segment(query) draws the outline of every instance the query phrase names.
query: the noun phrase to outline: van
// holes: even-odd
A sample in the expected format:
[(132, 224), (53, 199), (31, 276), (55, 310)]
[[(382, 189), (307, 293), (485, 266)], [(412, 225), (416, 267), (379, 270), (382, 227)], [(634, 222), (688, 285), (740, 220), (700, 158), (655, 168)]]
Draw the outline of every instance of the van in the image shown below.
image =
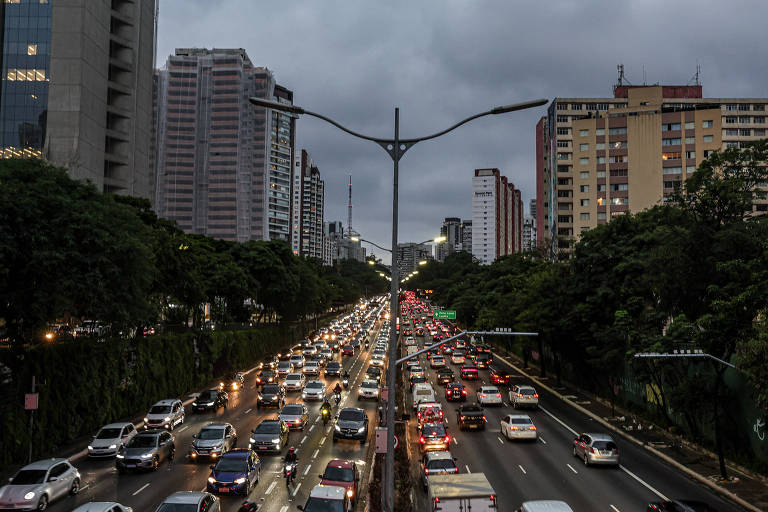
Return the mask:
[(539, 500), (535, 501), (530, 501), (523, 503), (519, 509), (515, 512), (573, 512), (573, 511), (568, 504), (562, 501), (550, 500)]
[(427, 383), (419, 383), (414, 385), (412, 390), (413, 402), (413, 407), (415, 411), (419, 403), (423, 401), (430, 402), (436, 402), (435, 392), (431, 385)]

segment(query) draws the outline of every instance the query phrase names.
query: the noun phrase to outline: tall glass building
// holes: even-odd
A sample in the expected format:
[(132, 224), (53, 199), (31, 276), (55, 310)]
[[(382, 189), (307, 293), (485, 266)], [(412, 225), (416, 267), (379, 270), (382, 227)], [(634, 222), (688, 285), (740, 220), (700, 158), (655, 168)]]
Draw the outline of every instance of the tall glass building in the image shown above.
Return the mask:
[(2, 29), (2, 89), (0, 93), (0, 154), (3, 158), (16, 157), (40, 157), (45, 140), (50, 76), (51, 5), (50, 0), (3, 0), (0, 4), (0, 17)]

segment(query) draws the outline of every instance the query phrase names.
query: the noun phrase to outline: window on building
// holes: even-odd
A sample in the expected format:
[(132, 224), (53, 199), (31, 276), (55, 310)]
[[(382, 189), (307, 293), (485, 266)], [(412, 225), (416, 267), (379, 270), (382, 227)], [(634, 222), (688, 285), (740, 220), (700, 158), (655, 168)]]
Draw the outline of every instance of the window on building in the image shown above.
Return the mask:
[(558, 127), (557, 130), (557, 134), (560, 135), (569, 135), (570, 133), (570, 128)]
[(557, 167), (557, 171), (563, 173), (571, 172), (570, 171), (570, 166), (564, 165), (558, 165)]
[(694, 130), (695, 128), (695, 122), (686, 122), (684, 126), (686, 130)]
[(750, 109), (750, 104), (739, 104), (739, 110), (742, 111), (749, 111)]
[(600, 157), (597, 157), (597, 163), (600, 164), (605, 164), (606, 160), (606, 157), (602, 156), (598, 156)]
[(611, 198), (611, 204), (614, 205), (624, 205), (628, 204), (628, 198), (620, 197), (615, 197)]
[(567, 178), (558, 178), (557, 184), (562, 186), (566, 186), (570, 185), (570, 180)]
[(588, 165), (589, 163), (589, 158), (587, 157), (581, 157), (579, 160), (580, 165)]
[(589, 130), (587, 129), (580, 129), (579, 134), (582, 137), (589, 136)]
[(765, 119), (767, 119), (763, 116), (758, 116), (753, 118), (753, 123), (756, 124), (765, 124)]
[(664, 188), (674, 188), (675, 184), (675, 181), (664, 181), (663, 184)]
[(686, 151), (685, 154), (685, 158), (688, 159), (695, 159), (695, 151)]
[(571, 153), (570, 153), (560, 152), (562, 153), (558, 153), (557, 156), (558, 160), (569, 160), (571, 157)]
[(567, 198), (570, 197), (571, 190), (558, 190), (557, 193), (557, 197), (563, 198)]
[(725, 135), (728, 136), (738, 136), (739, 132), (739, 130), (737, 129), (726, 129), (725, 131)]
[(742, 136), (751, 136), (752, 129), (740, 129), (739, 131), (739, 135)]
[(727, 104), (726, 107), (726, 111), (734, 111), (738, 110), (738, 105), (736, 104)]
[(590, 214), (588, 213), (580, 213), (580, 220), (585, 221), (586, 221), (590, 219)]
[(626, 134), (627, 132), (627, 128), (625, 127), (616, 127), (612, 128), (609, 128), (609, 135), (617, 135)]
[(568, 108), (568, 104), (566, 103), (562, 103), (558, 102), (556, 107), (558, 111), (559, 110), (567, 110)]
[(582, 151), (588, 151), (589, 149), (589, 144), (580, 144), (579, 148), (581, 152)]
[(715, 140), (714, 139), (713, 135), (704, 135), (703, 138), (703, 142), (706, 143), (711, 143)]
[(754, 129), (753, 134), (757, 137), (764, 137), (766, 134), (766, 130), (764, 129)]
[(568, 140), (558, 140), (557, 143), (557, 147), (562, 148), (566, 148), (570, 147), (570, 141)]
[(584, 193), (588, 193), (589, 191), (589, 185), (580, 185), (580, 192)]
[(595, 131), (595, 135), (598, 136), (604, 136), (605, 134), (605, 129), (603, 128), (597, 128)]
[(678, 131), (682, 128), (681, 127), (680, 123), (666, 123), (662, 124), (662, 131)]
[(609, 163), (624, 163), (628, 162), (628, 155), (618, 155), (616, 156), (610, 156), (609, 159)]
[(688, 145), (695, 145), (695, 137), (686, 137), (685, 140), (685, 144)]
[(566, 123), (569, 121), (569, 117), (564, 115), (558, 115), (556, 121), (559, 123)]
[(597, 219), (600, 220), (605, 220), (606, 218), (606, 213), (604, 212), (598, 212), (597, 215)]
[(572, 103), (571, 105), (571, 109), (574, 110), (582, 110), (582, 104), (578, 103)]
[(597, 190), (598, 192), (602, 192), (606, 191), (606, 185), (604, 184), (597, 184)]
[(626, 169), (615, 169), (610, 171), (610, 176), (613, 177), (624, 177), (628, 176), (628, 170)]
[(609, 104), (607, 103), (598, 103), (597, 105), (597, 109), (600, 110), (608, 110), (609, 108)]
[(588, 199), (581, 199), (580, 202), (580, 206), (584, 207), (589, 206), (590, 200)]
[(663, 174), (666, 175), (677, 175), (682, 174), (682, 166), (678, 166), (674, 167), (664, 167), (663, 170)]
[(628, 189), (628, 184), (611, 184), (610, 188), (612, 192), (613, 191), (627, 191)]
[[(713, 128), (713, 120), (704, 120), (702, 123), (702, 128)], [(726, 122), (728, 122), (728, 119), (730, 118), (726, 118)], [(732, 118), (730, 119), (734, 119), (736, 118)]]
[(605, 178), (606, 175), (604, 170), (598, 170), (596, 173), (596, 177), (599, 178)]
[(765, 109), (765, 105), (763, 104), (754, 104), (753, 106), (753, 110), (758, 111), (764, 111)]
[(695, 172), (696, 170), (696, 166), (694, 165), (690, 165), (692, 166), (686, 166), (686, 173), (691, 174)]
[(751, 117), (747, 116), (742, 116), (738, 118), (738, 122), (744, 124), (749, 124), (751, 121)]
[(681, 138), (663, 138), (662, 141), (662, 146), (666, 146), (681, 145)]
[(605, 150), (605, 143), (596, 143), (595, 148), (597, 150)]
[(610, 149), (625, 149), (629, 146), (628, 145), (627, 141), (615, 141), (617, 142), (612, 142), (610, 146)]
[(714, 150), (706, 150), (703, 152), (703, 156), (705, 159), (707, 158), (712, 154)]
[(595, 103), (588, 103), (584, 106), (588, 110), (597, 110), (597, 104)]
[(587, 171), (581, 171), (580, 174), (580, 178), (583, 179), (588, 179), (589, 177), (589, 172)]
[(681, 152), (663, 152), (662, 155), (662, 160), (666, 161), (667, 160), (673, 160), (680, 159), (681, 157)]
[(739, 148), (740, 146), (739, 142), (727, 142), (726, 144), (726, 148)]

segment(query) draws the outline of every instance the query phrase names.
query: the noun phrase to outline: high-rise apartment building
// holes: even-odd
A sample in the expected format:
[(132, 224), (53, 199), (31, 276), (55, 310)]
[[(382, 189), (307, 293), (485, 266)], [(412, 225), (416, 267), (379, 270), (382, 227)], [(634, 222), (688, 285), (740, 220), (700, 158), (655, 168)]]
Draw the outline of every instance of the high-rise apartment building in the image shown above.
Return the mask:
[[(662, 203), (673, 190), (676, 183), (686, 180), (712, 151), (735, 147), (766, 137), (768, 98), (702, 98), (702, 86), (636, 86), (617, 85), (612, 98), (556, 98), (550, 105), (548, 113), (536, 126), (537, 153), (537, 233), (539, 244), (549, 239), (554, 254), (567, 253), (582, 232), (631, 211), (636, 212)], [(756, 212), (768, 212), (768, 201), (757, 199), (753, 207)]]
[(462, 220), (460, 228), (461, 232), (461, 250), (467, 252), (472, 253), (472, 219), (466, 219)]
[(445, 241), (435, 245), (435, 259), (439, 261), (443, 262), (448, 255), (461, 250), (461, 218), (445, 218), (440, 230), (440, 235), (445, 237)]
[(291, 211), (292, 211), (291, 240), (292, 249), (295, 254), (319, 259), (323, 259), (324, 209), (324, 182), (320, 178), (320, 172), (313, 162), (308, 152), (302, 149), (294, 158), (294, 162)]
[(522, 227), (523, 205), (520, 191), (502, 175), (498, 169), (476, 169), (472, 182), (472, 255), (484, 264), (489, 264), (499, 257), (522, 251)]
[(531, 216), (525, 216), (523, 223), (523, 230), (522, 234), (523, 242), (523, 251), (529, 251), (534, 249), (537, 247), (536, 242), (536, 229), (535, 218)]
[(432, 258), (432, 253), (431, 248), (428, 244), (406, 243), (399, 243), (397, 249), (397, 256), (398, 258), (397, 265), (401, 278), (412, 271), (418, 269), (420, 261), (424, 261)]
[(0, 6), (2, 89), (0, 96), (0, 157), (42, 157), (57, 165), (66, 167), (73, 178), (91, 181), (103, 192), (150, 197), (152, 174), (149, 154), (152, 119), (152, 80), (156, 18), (156, 0), (69, 0), (65, 2), (42, 0), (3, 0)]
[(193, 49), (176, 49), (158, 76), (158, 104), (157, 127), (158, 137), (156, 211), (161, 216), (175, 221), (183, 231), (234, 241), (263, 240), (284, 240), (290, 244), (290, 216), (292, 163), (295, 134), (295, 118), (280, 112), (252, 106), (247, 99), (252, 96), (288, 103), (292, 103), (293, 93), (277, 84), (271, 70), (254, 66), (243, 49)]

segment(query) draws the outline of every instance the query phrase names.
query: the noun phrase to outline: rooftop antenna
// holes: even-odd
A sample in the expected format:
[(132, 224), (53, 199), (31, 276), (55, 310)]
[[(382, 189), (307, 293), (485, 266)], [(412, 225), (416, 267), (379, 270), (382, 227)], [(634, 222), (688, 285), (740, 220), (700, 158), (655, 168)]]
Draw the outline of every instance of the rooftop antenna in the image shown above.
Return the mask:
[(624, 64), (617, 64), (618, 75), (617, 84), (613, 88), (614, 93), (615, 95), (616, 88), (620, 87), (624, 85), (632, 85), (626, 78), (624, 71)]
[(643, 85), (645, 86), (647, 85), (646, 74), (645, 66), (644, 65), (642, 66), (643, 72)]
[(350, 234), (352, 230), (352, 175), (350, 172), (349, 177), (348, 202), (348, 218), (347, 229)]
[(696, 71), (695, 75), (689, 80), (689, 84), (694, 81), (694, 85), (699, 86), (701, 85), (700, 80), (701, 67), (697, 59)]

